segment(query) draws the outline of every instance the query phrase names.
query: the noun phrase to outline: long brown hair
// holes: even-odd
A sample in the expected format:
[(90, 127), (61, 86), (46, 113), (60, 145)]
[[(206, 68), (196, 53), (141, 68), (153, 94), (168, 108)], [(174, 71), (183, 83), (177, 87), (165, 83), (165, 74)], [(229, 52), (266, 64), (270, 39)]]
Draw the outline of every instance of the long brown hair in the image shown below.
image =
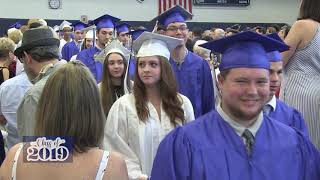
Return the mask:
[[(115, 90), (115, 86), (113, 85), (111, 79), (111, 75), (108, 66), (108, 61), (111, 54), (114, 54), (112, 53), (111, 53), (106, 56), (103, 66), (103, 73), (102, 80), (100, 86), (100, 92), (102, 101), (102, 105), (106, 116), (107, 116), (110, 109), (113, 104), (116, 100)], [(118, 54), (122, 57), (124, 65), (124, 71), (121, 77), (121, 88), (120, 93), (123, 94), (124, 94), (124, 80), (128, 64), (124, 56), (119, 53), (113, 52), (117, 54)], [(128, 77), (126, 82), (129, 90), (130, 92), (130, 78)]]
[(71, 61), (58, 69), (48, 78), (39, 101), (38, 107), (36, 115), (35, 135), (40, 136), (69, 136), (73, 138), (73, 146), (75, 151), (80, 153), (85, 152), (90, 148), (94, 147), (98, 147), (101, 143), (103, 137), (104, 129), (105, 117), (103, 113), (101, 102), (99, 95), (99, 91), (95, 81), (89, 69), (79, 61)]
[[(161, 56), (156, 56), (159, 58), (161, 71), (161, 76), (159, 81), (160, 93), (163, 108), (165, 112), (169, 116), (171, 123), (175, 126), (180, 123), (185, 123), (184, 112), (182, 108), (182, 99), (178, 97), (177, 86), (176, 80), (172, 68), (167, 59)], [(149, 110), (147, 106), (147, 101), (148, 101), (146, 93), (146, 88), (138, 74), (139, 57), (136, 64), (134, 81), (133, 92), (135, 99), (135, 103), (138, 116), (141, 122), (145, 122), (150, 115)]]
[(300, 9), (298, 20), (305, 19), (311, 19), (320, 23), (320, 11), (319, 9), (320, 5), (320, 1), (318, 0), (302, 0), (301, 4)]

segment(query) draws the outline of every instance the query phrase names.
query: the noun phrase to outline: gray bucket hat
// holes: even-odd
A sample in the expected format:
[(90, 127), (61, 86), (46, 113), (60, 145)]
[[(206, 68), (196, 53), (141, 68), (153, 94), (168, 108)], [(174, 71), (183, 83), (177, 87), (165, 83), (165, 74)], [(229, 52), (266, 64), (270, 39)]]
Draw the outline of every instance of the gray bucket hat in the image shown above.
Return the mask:
[(60, 41), (55, 33), (51, 27), (45, 26), (43, 26), (41, 27), (27, 30), (23, 35), (21, 46), (14, 51), (14, 53), (18, 58), (22, 56), (23, 52), (24, 51), (29, 50), (35, 47), (44, 46), (55, 46), (59, 47)]

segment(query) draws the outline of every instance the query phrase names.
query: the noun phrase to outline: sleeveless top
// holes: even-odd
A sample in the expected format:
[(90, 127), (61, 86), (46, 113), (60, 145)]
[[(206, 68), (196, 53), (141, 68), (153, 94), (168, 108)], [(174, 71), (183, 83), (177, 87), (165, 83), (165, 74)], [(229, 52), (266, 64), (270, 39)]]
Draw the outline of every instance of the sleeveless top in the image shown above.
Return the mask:
[(15, 76), (15, 75), (11, 70), (6, 67), (1, 67), (0, 65), (0, 83), (1, 85), (4, 81), (3, 73), (3, 69), (8, 69), (9, 71), (9, 79)]
[[(108, 151), (104, 151), (103, 154), (96, 176), (95, 180), (102, 180), (106, 170), (109, 157), (109, 153)], [(18, 149), (15, 154), (14, 159), (12, 170), (11, 180), (16, 180), (16, 177), (17, 163), (20, 153), (23, 147), (23, 143), (21, 143)]]
[(313, 143), (320, 151), (320, 112), (319, 114), (320, 106), (320, 25), (317, 26), (316, 32), (312, 40), (304, 47), (296, 50), (294, 54), (290, 59), (288, 63), (284, 69), (284, 78), (283, 82), (281, 86), (280, 97), (285, 103), (301, 112), (307, 124), (309, 131), (310, 137)]

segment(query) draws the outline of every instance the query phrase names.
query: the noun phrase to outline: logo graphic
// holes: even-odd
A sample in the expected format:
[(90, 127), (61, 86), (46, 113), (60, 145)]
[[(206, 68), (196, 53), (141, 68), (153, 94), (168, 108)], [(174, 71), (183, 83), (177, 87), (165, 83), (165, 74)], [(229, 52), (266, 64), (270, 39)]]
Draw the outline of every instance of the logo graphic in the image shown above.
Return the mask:
[(40, 137), (26, 136), (28, 137), (24, 137), (24, 142), (28, 142), (24, 145), (24, 158), (25, 162), (65, 162), (72, 161), (72, 143), (71, 138), (65, 137)]

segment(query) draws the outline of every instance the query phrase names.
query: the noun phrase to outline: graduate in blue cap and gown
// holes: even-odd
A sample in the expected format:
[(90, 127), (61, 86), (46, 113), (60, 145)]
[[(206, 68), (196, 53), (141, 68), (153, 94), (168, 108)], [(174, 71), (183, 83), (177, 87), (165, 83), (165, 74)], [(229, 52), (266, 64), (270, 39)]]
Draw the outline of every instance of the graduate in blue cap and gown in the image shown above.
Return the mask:
[(127, 23), (123, 22), (123, 23), (118, 24), (116, 27), (117, 38), (123, 45), (124, 46), (128, 48), (129, 50), (129, 43), (130, 45), (129, 38), (129, 34), (131, 25)]
[(97, 30), (96, 29), (97, 38), (98, 36), (97, 42), (93, 47), (86, 49), (82, 51), (77, 55), (77, 59), (84, 63), (90, 70), (98, 83), (101, 81), (103, 67), (101, 62), (97, 61), (94, 60), (94, 56), (100, 53), (103, 48), (111, 41), (114, 34), (115, 23), (119, 21), (120, 19), (114, 17), (109, 15), (104, 15), (94, 20), (94, 25), (95, 23)]
[[(268, 53), (268, 57), (270, 61), (270, 96), (269, 100), (265, 106), (264, 107), (264, 112), (268, 115), (274, 119), (278, 120), (291, 127), (295, 128), (299, 130), (307, 137), (308, 137), (308, 131), (306, 125), (306, 124), (301, 113), (297, 110), (289, 106), (282, 101), (277, 98), (276, 98), (275, 94), (276, 92), (280, 87), (282, 80), (283, 63), (282, 63), (281, 59), (281, 55), (279, 51), (273, 51)], [(277, 33), (272, 33), (274, 34), (269, 34), (268, 37), (270, 37), (281, 42), (283, 42), (283, 40), (279, 37)]]
[[(135, 71), (136, 61), (135, 57), (131, 57), (129, 61), (129, 62), (128, 72), (130, 79), (134, 79)], [(138, 30), (133, 30), (127, 33), (129, 34), (127, 35), (131, 35), (132, 44), (143, 32), (148, 31), (145, 29), (136, 29)], [(132, 51), (131, 47), (130, 50), (131, 51)]]
[(86, 28), (87, 26), (88, 25), (80, 21), (78, 21), (70, 25), (73, 27), (74, 31), (74, 37), (73, 41), (66, 43), (63, 47), (61, 52), (62, 56), (62, 59), (69, 61), (73, 55), (74, 55), (78, 54), (81, 50), (82, 43), (83, 39), (83, 33), (82, 29)]
[(176, 180), (288, 180), (320, 180), (320, 158), (319, 153), (311, 142), (300, 132), (263, 114), (262, 109), (270, 94), (269, 79), (269, 71), (270, 65), (267, 53), (275, 50), (282, 51), (288, 50), (288, 46), (271, 38), (248, 31), (204, 44), (200, 46), (222, 54), (222, 61), (219, 67), (221, 73), (218, 77), (221, 91), (221, 102), (216, 109), (182, 127), (175, 128), (160, 144), (153, 165), (151, 180), (161, 180), (165, 179)]
[(185, 43), (182, 45), (174, 49), (171, 54), (170, 62), (175, 73), (179, 88), (179, 92), (188, 97), (191, 101), (193, 105), (195, 113), (195, 117), (198, 117), (215, 109), (215, 105), (213, 84), (213, 80), (211, 74), (210, 68), (207, 62), (203, 59), (197, 55), (187, 50), (185, 45), (188, 37), (188, 29), (187, 25), (185, 21), (192, 18), (192, 14), (191, 14), (183, 8), (178, 5), (166, 11), (162, 14), (154, 19), (158, 21), (158, 23), (166, 28), (164, 33), (165, 35), (181, 39), (183, 39)]

